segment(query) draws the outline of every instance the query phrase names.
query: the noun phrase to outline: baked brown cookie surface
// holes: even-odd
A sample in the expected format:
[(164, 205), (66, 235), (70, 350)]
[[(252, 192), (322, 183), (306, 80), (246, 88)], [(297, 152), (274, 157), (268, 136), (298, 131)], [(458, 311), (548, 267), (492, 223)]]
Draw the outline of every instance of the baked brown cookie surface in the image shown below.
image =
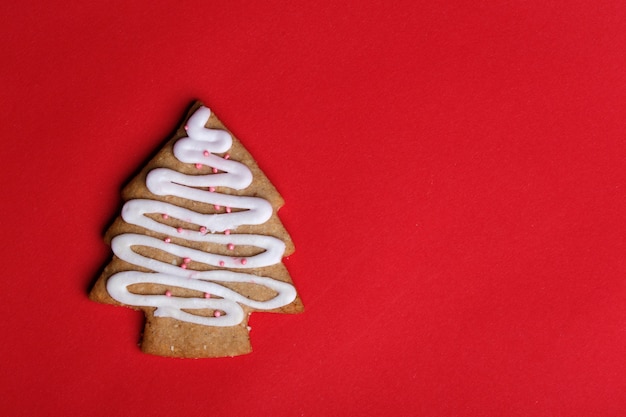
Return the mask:
[(192, 107), (185, 121), (170, 140), (122, 190), (123, 209), (105, 234), (105, 241), (111, 245), (114, 254), (91, 290), (90, 297), (94, 301), (139, 309), (145, 313), (146, 323), (140, 347), (144, 352), (157, 355), (192, 358), (234, 356), (251, 352), (248, 323), (249, 314), (255, 311), (297, 313), (303, 311), (303, 306), (282, 259), (294, 252), (293, 242), (277, 215), (283, 199), (242, 144), (220, 121), (210, 109), (197, 102)]

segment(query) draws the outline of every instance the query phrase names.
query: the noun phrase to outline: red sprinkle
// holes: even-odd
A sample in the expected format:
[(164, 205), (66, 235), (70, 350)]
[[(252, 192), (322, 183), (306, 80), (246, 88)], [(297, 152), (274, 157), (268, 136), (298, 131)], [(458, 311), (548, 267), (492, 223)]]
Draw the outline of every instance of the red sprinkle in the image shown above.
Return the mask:
[(221, 208), (221, 206), (219, 205), (214, 205), (214, 207), (216, 210), (220, 210)]
[(208, 299), (211, 298), (211, 294), (209, 293), (205, 293), (204, 296), (204, 298)]
[(207, 150), (206, 149), (203, 153), (204, 156), (209, 156), (210, 154), (211, 153)]
[(219, 311), (215, 311), (214, 314), (215, 317), (219, 317), (221, 316), (221, 312)]
[(230, 158), (230, 154), (228, 152), (226, 155), (225, 153), (224, 159), (228, 160)]
[(202, 168), (202, 164), (198, 163), (196, 163), (195, 166), (197, 169), (201, 169)]
[(227, 213), (231, 213), (231, 211), (232, 211), (230, 207), (226, 207), (226, 211)]
[(225, 236), (226, 235), (230, 235), (231, 231), (228, 229), (224, 231)]
[(171, 295), (172, 295), (170, 290), (167, 290), (165, 293), (165, 294), (167, 297), (171, 297)]
[(183, 259), (183, 263), (185, 264), (189, 264), (191, 261), (191, 259), (187, 257)]
[(247, 261), (244, 257), (242, 260), (241, 258), (241, 264), (244, 265), (248, 262)]
[(183, 269), (187, 269), (187, 264), (184, 263), (179, 266)]
[(207, 232), (207, 228), (203, 226), (201, 228), (200, 226), (199, 232), (203, 234)]
[(184, 230), (180, 227), (178, 227), (177, 230), (178, 233), (182, 233), (183, 231)]
[(163, 219), (168, 219), (169, 217), (169, 215), (165, 213), (163, 213), (162, 216)]
[(209, 192), (215, 192), (215, 187), (209, 187)]
[(223, 267), (225, 265), (224, 261), (219, 261), (219, 266)]
[(171, 241), (172, 240), (168, 237), (164, 239), (165, 244), (166, 243), (170, 243)]
[(235, 248), (234, 244), (230, 243), (229, 243), (227, 246), (229, 250), (234, 250), (234, 246)]

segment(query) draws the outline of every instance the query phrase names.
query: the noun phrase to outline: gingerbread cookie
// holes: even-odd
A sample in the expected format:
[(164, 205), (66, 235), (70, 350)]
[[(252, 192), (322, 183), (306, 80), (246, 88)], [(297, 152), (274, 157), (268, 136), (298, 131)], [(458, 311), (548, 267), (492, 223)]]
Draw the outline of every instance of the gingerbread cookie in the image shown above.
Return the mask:
[(114, 255), (96, 282), (90, 294), (91, 300), (139, 309), (145, 313), (146, 323), (140, 346), (144, 352), (164, 356), (196, 358), (242, 355), (250, 352), (248, 317), (254, 311), (296, 313), (303, 310), (303, 306), (282, 259), (294, 252), (293, 242), (276, 214), (285, 201), (259, 168), (250, 154), (209, 109), (198, 102), (191, 109), (187, 119), (175, 134), (134, 179), (122, 191), (124, 205), (120, 215), (106, 232), (105, 239), (111, 246)]

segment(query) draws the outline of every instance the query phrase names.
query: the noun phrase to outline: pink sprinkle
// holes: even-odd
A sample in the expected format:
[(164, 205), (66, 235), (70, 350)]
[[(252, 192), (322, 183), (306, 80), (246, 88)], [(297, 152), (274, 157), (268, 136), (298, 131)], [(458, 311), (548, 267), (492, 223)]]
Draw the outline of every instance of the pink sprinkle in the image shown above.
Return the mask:
[(226, 155), (225, 153), (224, 159), (228, 160), (230, 158), (230, 154), (228, 152)]
[(188, 264), (184, 263), (179, 266), (183, 269), (187, 269), (187, 265)]
[(199, 231), (203, 234), (207, 232), (207, 228), (203, 226), (201, 226)]
[(226, 207), (226, 211), (227, 213), (231, 213), (232, 209), (230, 207)]
[(189, 264), (191, 261), (191, 259), (187, 257), (183, 259), (183, 263), (185, 264)]
[(164, 239), (165, 244), (166, 243), (170, 243), (171, 241), (172, 240), (168, 237)]
[(229, 250), (234, 250), (234, 246), (235, 248), (234, 244), (230, 243), (229, 243), (227, 246)]
[(169, 215), (165, 213), (163, 213), (162, 216), (163, 219), (168, 219), (169, 217)]
[(221, 206), (219, 205), (214, 205), (215, 210), (220, 210), (221, 208)]
[(167, 290), (165, 293), (165, 294), (167, 297), (171, 297), (172, 294), (170, 290)]
[(189, 126), (187, 125), (185, 125), (184, 129), (187, 131), (189, 128)]
[(196, 163), (195, 166), (197, 169), (201, 169), (202, 168), (202, 164), (198, 163)]
[(228, 229), (224, 231), (225, 236), (226, 235), (230, 235), (231, 231)]
[(219, 266), (223, 267), (225, 265), (224, 261), (219, 261)]
[(178, 227), (177, 230), (178, 233), (182, 233), (183, 231), (184, 230), (180, 227)]
[(215, 192), (215, 187), (209, 187), (209, 192)]
[(214, 167), (213, 167), (212, 171), (214, 172), (212, 173), (217, 173), (218, 171), (218, 169)]
[(204, 298), (208, 299), (211, 298), (211, 294), (209, 293), (205, 293), (204, 296)]
[(206, 157), (210, 155), (210, 152), (207, 150), (206, 149), (203, 153), (204, 156)]
[(221, 316), (221, 312), (219, 311), (215, 311), (214, 314), (215, 317), (219, 317)]
[(242, 260), (241, 258), (241, 264), (244, 265), (248, 262), (247, 261), (244, 257)]

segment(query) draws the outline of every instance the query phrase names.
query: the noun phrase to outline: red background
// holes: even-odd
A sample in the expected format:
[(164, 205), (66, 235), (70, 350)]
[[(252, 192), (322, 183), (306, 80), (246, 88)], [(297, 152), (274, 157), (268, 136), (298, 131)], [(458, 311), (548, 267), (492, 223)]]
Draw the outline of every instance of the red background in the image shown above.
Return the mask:
[[(393, 2), (302, 2), (120, 1), (102, 2), (3, 2), (0, 8), (2, 180), (1, 375), (0, 411), (4, 415), (177, 416), (392, 416), (623, 416), (626, 412), (626, 268), (625, 258), (626, 8), (623, 1)], [(88, 301), (87, 290), (111, 254), (100, 236), (120, 208), (119, 189), (167, 138), (194, 99), (203, 100), (245, 144), (288, 202), (279, 214), (298, 248), (286, 262), (307, 309), (303, 315), (254, 314), (251, 319), (254, 354), (231, 359), (179, 360), (142, 355), (136, 345), (142, 322), (141, 313)]]

